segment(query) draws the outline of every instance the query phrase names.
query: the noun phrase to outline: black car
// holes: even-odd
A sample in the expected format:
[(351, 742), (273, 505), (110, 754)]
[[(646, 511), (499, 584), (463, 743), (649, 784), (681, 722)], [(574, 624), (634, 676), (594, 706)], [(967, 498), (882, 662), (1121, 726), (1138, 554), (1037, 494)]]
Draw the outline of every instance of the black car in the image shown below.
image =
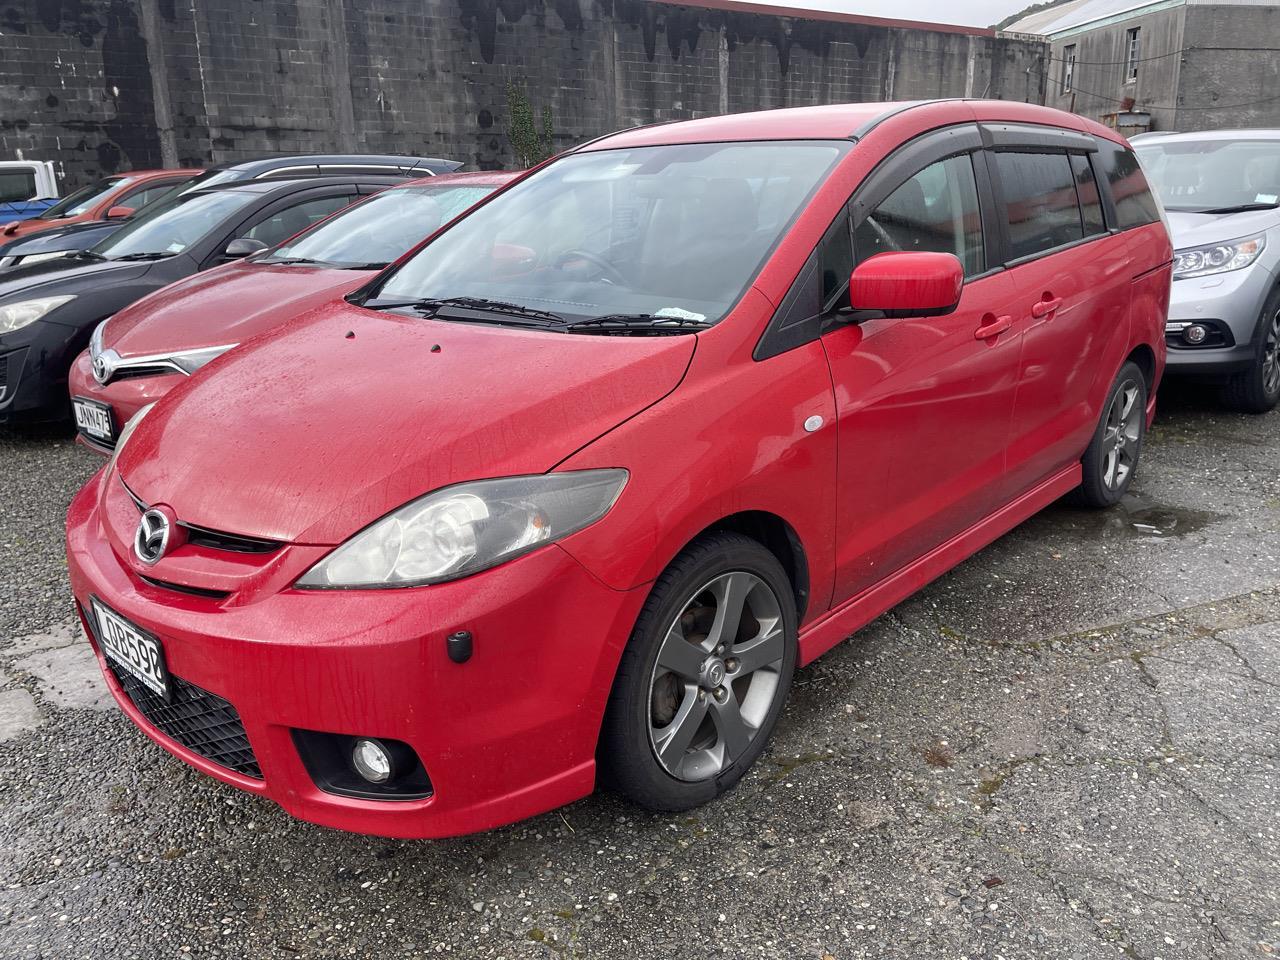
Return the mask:
[[(264, 179), (296, 179), (320, 176), (392, 176), (402, 178), (414, 178), (451, 172), (462, 166), (460, 161), (392, 155), (327, 155), (276, 156), (216, 165), (176, 188), (185, 191), (198, 190), (213, 185)], [(90, 248), (121, 228), (129, 220), (116, 219), (64, 225), (0, 243), (0, 270)], [(137, 204), (140, 212), (146, 204)]]
[(400, 177), (354, 175), (283, 181), (272, 179), (209, 185), (163, 198), (102, 242), (73, 256), (15, 267), (0, 274), (0, 422), (62, 420), (70, 414), (66, 382), (71, 363), (87, 345), (95, 325), (145, 295), (182, 278), (274, 245), (363, 196), (403, 181)]

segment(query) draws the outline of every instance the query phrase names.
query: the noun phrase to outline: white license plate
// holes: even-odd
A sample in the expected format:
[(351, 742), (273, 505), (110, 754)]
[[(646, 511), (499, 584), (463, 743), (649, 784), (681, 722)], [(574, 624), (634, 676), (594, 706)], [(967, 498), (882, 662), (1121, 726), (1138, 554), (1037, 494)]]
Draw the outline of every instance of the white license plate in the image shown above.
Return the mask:
[(77, 428), (93, 439), (110, 442), (114, 437), (112, 410), (110, 406), (86, 398), (76, 397), (72, 401)]
[(158, 640), (150, 636), (93, 598), (92, 605), (98, 628), (98, 640), (103, 654), (167, 701), (170, 697), (167, 667), (164, 660), (163, 650)]

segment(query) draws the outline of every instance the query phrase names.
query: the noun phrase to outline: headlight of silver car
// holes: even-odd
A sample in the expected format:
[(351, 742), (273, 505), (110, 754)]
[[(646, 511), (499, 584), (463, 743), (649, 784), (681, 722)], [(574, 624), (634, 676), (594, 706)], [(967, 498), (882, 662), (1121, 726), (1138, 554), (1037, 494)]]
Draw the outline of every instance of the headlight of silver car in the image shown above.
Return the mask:
[(10, 333), (25, 327), (41, 318), (51, 311), (74, 299), (74, 295), (58, 296), (32, 299), (4, 305), (0, 305), (0, 334)]
[(361, 531), (321, 560), (296, 583), (301, 587), (317, 588), (417, 586), (456, 579), (494, 566), (582, 529), (604, 516), (620, 495), (629, 473), (622, 469), (602, 469), (475, 481), (444, 488), (414, 500)]
[(1177, 280), (1223, 273), (1244, 268), (1252, 264), (1266, 247), (1265, 234), (1224, 243), (1183, 249), (1175, 251), (1173, 279)]

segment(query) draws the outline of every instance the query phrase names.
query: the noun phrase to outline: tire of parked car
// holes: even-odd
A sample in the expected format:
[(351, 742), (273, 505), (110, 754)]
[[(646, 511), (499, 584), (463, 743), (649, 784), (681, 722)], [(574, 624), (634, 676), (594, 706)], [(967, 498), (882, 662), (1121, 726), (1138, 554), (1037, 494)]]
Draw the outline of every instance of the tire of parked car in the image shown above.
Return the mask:
[(785, 702), (796, 664), (797, 612), (790, 580), (777, 558), (760, 543), (739, 533), (722, 532), (705, 535), (686, 548), (658, 578), (624, 650), (605, 716), (598, 755), (603, 782), (644, 807), (662, 811), (685, 810), (710, 801), (734, 786), (762, 753)]
[(1233, 409), (1252, 414), (1262, 414), (1274, 409), (1280, 401), (1280, 286), (1269, 295), (1258, 319), (1253, 338), (1255, 350), (1254, 361), (1247, 369), (1232, 376), (1224, 386), (1224, 399)]
[(1134, 362), (1126, 362), (1119, 372), (1109, 392), (1092, 439), (1082, 459), (1082, 482), (1075, 492), (1075, 501), (1081, 505), (1094, 508), (1106, 508), (1118, 502), (1127, 491), (1138, 464), (1146, 432), (1147, 387), (1144, 375)]

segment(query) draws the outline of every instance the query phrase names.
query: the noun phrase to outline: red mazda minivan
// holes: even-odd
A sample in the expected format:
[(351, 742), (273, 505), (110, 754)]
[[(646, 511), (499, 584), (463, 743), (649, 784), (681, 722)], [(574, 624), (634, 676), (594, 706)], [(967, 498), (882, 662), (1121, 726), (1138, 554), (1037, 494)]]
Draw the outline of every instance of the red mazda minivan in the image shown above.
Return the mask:
[(1163, 219), (1123, 141), (1099, 124), (1048, 109), (1004, 101), (824, 106), (704, 119), (619, 132), (559, 156), (491, 197), (356, 291), (211, 362), (126, 424), (111, 460), (73, 500), (67, 530), (70, 576), (78, 608), (119, 705), (154, 741), (195, 767), (318, 823), (388, 836), (443, 836), (506, 824), (586, 795), (598, 778), (651, 809), (684, 810), (732, 788), (765, 749), (797, 668), (1063, 494), (1100, 508), (1118, 501), (1133, 478), (1162, 370), (1172, 251)]

